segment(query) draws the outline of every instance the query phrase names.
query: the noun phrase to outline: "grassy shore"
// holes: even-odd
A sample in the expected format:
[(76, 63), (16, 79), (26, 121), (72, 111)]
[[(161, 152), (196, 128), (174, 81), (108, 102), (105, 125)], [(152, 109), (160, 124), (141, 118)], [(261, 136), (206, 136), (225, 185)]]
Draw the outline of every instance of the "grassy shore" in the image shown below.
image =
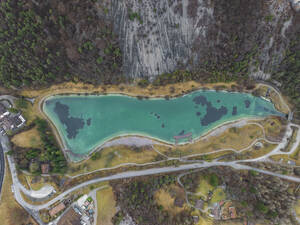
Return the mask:
[(151, 149), (143, 149), (135, 150), (127, 146), (113, 146), (115, 147), (110, 147), (102, 149), (97, 159), (89, 159), (83, 162), (77, 163), (69, 163), (68, 175), (74, 176), (75, 175), (94, 171), (98, 169), (114, 167), (126, 163), (136, 163), (140, 164), (150, 162), (156, 161), (157, 153)]
[[(218, 89), (231, 90), (238, 85), (234, 82), (230, 83), (212, 83), (202, 84), (192, 81), (187, 82), (171, 84), (164, 86), (154, 86), (150, 84), (146, 87), (140, 87), (137, 85), (129, 85), (125, 84), (119, 85), (101, 85), (97, 86), (81, 83), (74, 83), (70, 82), (52, 86), (48, 88), (37, 90), (22, 90), (21, 95), (31, 98), (36, 98), (34, 103), (25, 114), (27, 114), (29, 118), (39, 117), (47, 119), (50, 123), (53, 131), (61, 149), (64, 149), (64, 144), (54, 125), (41, 110), (41, 106), (45, 98), (52, 95), (72, 93), (85, 94), (107, 94), (118, 93), (133, 96), (156, 97), (173, 97), (203, 88), (208, 89)], [(220, 148), (228, 148), (241, 149), (247, 146), (251, 140), (261, 135), (258, 130), (258, 128), (253, 128), (249, 126), (248, 128), (239, 130), (240, 134), (240, 137), (233, 137), (234, 135), (227, 131), (221, 137), (219, 136), (210, 141), (198, 141), (191, 145), (179, 146), (180, 151), (185, 155), (199, 153), (208, 153), (219, 149)], [(22, 136), (16, 136), (16, 141), (20, 146), (22, 141)], [(28, 147), (28, 142), (24, 141), (24, 145)], [(260, 86), (260, 90), (266, 87)], [(95, 166), (91, 166), (93, 170)], [(242, 142), (239, 138), (242, 138)], [(21, 139), (18, 143), (17, 141)]]

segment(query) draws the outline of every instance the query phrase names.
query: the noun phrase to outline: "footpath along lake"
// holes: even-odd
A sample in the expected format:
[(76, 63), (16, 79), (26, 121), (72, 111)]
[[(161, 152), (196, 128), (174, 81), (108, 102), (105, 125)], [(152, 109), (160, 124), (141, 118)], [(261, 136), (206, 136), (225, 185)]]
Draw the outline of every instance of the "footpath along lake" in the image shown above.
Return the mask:
[(264, 117), (272, 115), (281, 116), (286, 116), (275, 109), (273, 104), (259, 97), (255, 97), (250, 94), (209, 91), (205, 91), (199, 90), (183, 96), (167, 100), (163, 98), (144, 99), (142, 100), (124, 95), (57, 95), (46, 98), (42, 107), (44, 112), (56, 127), (66, 148), (76, 154), (87, 154), (98, 146), (110, 139), (122, 135), (135, 134), (155, 138), (170, 143), (175, 143), (175, 137), (178, 138), (178, 143), (184, 143), (190, 138), (198, 138), (212, 129), (223, 123), (243, 118)]

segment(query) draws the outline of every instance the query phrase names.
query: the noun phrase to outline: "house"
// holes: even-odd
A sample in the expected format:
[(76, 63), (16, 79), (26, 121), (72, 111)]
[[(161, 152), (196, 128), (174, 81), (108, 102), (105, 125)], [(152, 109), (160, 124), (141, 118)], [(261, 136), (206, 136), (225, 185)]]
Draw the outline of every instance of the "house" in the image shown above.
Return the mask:
[(84, 195), (78, 199), (77, 202), (78, 206), (81, 208), (83, 207), (88, 197), (87, 195)]
[(0, 119), (4, 118), (4, 117), (9, 115), (9, 113), (6, 108), (1, 102), (0, 104)]
[(3, 119), (2, 124), (5, 131), (7, 131), (21, 127), (26, 121), (23, 117), (22, 115), (18, 115), (16, 116), (12, 116), (14, 117), (8, 116), (3, 117)]
[(6, 132), (14, 128), (13, 121), (11, 117), (6, 117), (3, 119), (2, 126), (3, 128)]
[(296, 164), (296, 162), (292, 160), (288, 160), (287, 163), (290, 165), (295, 166)]
[(14, 121), (14, 124), (15, 128), (18, 128), (23, 125), (26, 121), (22, 115), (18, 115), (18, 116), (13, 117)]
[(196, 201), (195, 208), (199, 209), (203, 209), (204, 205), (204, 201), (201, 199), (200, 199)]
[(296, 12), (300, 11), (300, 0), (290, 0), (291, 2), (291, 4), (293, 8)]
[(50, 216), (53, 217), (59, 213), (60, 212), (64, 210), (65, 208), (65, 204), (61, 202), (61, 203), (56, 206), (50, 210), (49, 211)]
[(50, 165), (45, 163), (41, 165), (41, 168), (42, 174), (48, 174), (50, 169)]
[(236, 219), (237, 217), (236, 208), (234, 207), (229, 207), (228, 210), (229, 210), (230, 218), (232, 219)]

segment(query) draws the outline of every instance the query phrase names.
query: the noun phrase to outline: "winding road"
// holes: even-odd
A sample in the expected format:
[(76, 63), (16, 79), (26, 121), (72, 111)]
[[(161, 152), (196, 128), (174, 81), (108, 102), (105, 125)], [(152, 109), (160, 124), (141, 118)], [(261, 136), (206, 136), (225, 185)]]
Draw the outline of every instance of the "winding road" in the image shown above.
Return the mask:
[(0, 144), (0, 201), (1, 199), (2, 187), (4, 179), (5, 171), (5, 161), (4, 154), (1, 143)]
[[(286, 132), (281, 142), (271, 142), (266, 139), (264, 129), (259, 123), (252, 123), (261, 127), (263, 131), (263, 138), (258, 138), (246, 148), (241, 151), (243, 151), (248, 149), (260, 140), (263, 140), (273, 144), (277, 144), (277, 146), (270, 152), (260, 157), (254, 159), (242, 160), (237, 160), (229, 162), (213, 161), (211, 162), (192, 160), (187, 159), (192, 156), (179, 158), (175, 157), (169, 157), (161, 153), (153, 146), (153, 150), (162, 155), (165, 159), (161, 161), (143, 164), (129, 163), (125, 165), (137, 165), (141, 166), (148, 165), (154, 165), (158, 163), (170, 160), (179, 160), (188, 164), (158, 168), (154, 168), (135, 171), (128, 171), (87, 181), (77, 185), (71, 188), (57, 196), (46, 203), (38, 205), (33, 205), (27, 202), (23, 199), (22, 192), (26, 195), (33, 197), (40, 197), (39, 195), (25, 188), (20, 182), (17, 176), (16, 166), (13, 158), (9, 155), (7, 155), (8, 163), (11, 173), (13, 182), (12, 190), (16, 200), (40, 225), (44, 224), (41, 220), (39, 214), (39, 210), (46, 209), (50, 207), (54, 203), (63, 199), (67, 195), (75, 191), (88, 185), (106, 181), (152, 175), (164, 173), (168, 173), (206, 168), (218, 166), (228, 166), (238, 170), (253, 170), (263, 174), (277, 177), (294, 182), (300, 182), (300, 178), (298, 177), (285, 175), (257, 168), (243, 164), (243, 163), (248, 162), (264, 161), (268, 160), (270, 156), (280, 154), (291, 154), (296, 150), (300, 143), (300, 126), (292, 123), (288, 123)], [(4, 172), (4, 153), (10, 151), (10, 145), (8, 137), (0, 135), (0, 143), (1, 141), (0, 150), (0, 185), (2, 185)], [(298, 132), (294, 142), (289, 152), (282, 152), (281, 150), (286, 147), (292, 134), (292, 127), (298, 127)], [(230, 150), (237, 152), (235, 149), (222, 149), (219, 151)], [(47, 191), (53, 191), (49, 186)], [(100, 170), (114, 169), (112, 168), (107, 168)], [(280, 94), (279, 94), (283, 102), (284, 102)], [(116, 167), (124, 166), (125, 164)]]

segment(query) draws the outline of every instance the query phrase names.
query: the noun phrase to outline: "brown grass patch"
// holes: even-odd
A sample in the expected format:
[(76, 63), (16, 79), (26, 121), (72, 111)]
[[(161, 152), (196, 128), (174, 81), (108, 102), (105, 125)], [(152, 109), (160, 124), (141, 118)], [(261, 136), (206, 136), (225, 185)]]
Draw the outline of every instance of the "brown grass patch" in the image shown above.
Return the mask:
[(41, 147), (43, 144), (40, 137), (39, 133), (36, 127), (36, 126), (31, 129), (18, 134), (14, 136), (11, 140), (14, 144), (20, 147), (27, 148), (41, 148)]
[(140, 164), (149, 162), (153, 162), (158, 155), (154, 150), (141, 148), (140, 147), (141, 151), (136, 151), (127, 146), (115, 146), (111, 147), (105, 148), (100, 151), (101, 157), (96, 160), (89, 159), (83, 162), (79, 163), (69, 163), (69, 175), (74, 175), (83, 173), (90, 172), (103, 168), (107, 168), (117, 166), (124, 163), (136, 163)]
[(230, 128), (221, 134), (214, 136), (209, 136), (206, 138), (201, 139), (191, 144), (181, 145), (172, 147), (160, 146), (155, 146), (158, 150), (170, 156), (175, 156), (175, 157), (192, 155), (193, 154), (208, 153), (216, 151), (219, 151), (223, 149), (234, 149), (238, 151), (249, 146), (256, 138), (262, 137), (263, 133), (261, 128), (256, 125), (251, 124), (238, 128)]
[(107, 187), (107, 188), (102, 189), (97, 192), (98, 215), (97, 218), (97, 225), (113, 225), (112, 220), (112, 219), (116, 212), (116, 201), (115, 201), (113, 192), (111, 187)]
[(180, 197), (184, 199), (184, 191), (180, 188), (174, 185), (173, 185), (168, 188), (169, 189), (163, 188), (159, 189), (155, 194), (154, 197), (158, 205), (160, 205), (164, 208), (163, 209), (167, 211), (173, 215), (175, 215), (179, 213), (184, 210), (186, 206), (185, 204), (181, 207), (175, 206), (174, 202), (175, 200), (175, 196), (178, 197)]

